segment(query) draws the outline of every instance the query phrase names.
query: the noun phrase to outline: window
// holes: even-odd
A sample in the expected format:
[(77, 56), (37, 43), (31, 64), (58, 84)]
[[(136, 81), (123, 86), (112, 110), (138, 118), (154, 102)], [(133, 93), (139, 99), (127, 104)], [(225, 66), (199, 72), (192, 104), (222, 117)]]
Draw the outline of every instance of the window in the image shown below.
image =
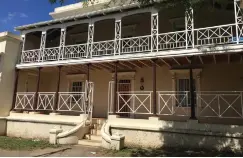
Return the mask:
[(71, 92), (82, 92), (83, 91), (82, 87), (83, 89), (83, 85), (81, 81), (74, 81), (76, 82), (72, 82)]
[[(191, 101), (190, 86), (190, 80), (188, 79), (178, 79), (177, 82), (177, 88), (178, 96), (177, 94), (178, 100), (178, 102), (183, 104), (180, 105), (183, 107), (187, 107), (187, 102), (189, 107), (191, 106)], [(181, 94), (185, 94), (182, 92), (188, 92), (187, 95), (188, 93), (187, 101), (184, 95)], [(194, 81), (193, 91), (195, 91), (195, 78)], [(196, 105), (196, 97), (194, 97), (195, 101), (194, 102)]]
[[(74, 81), (76, 82), (72, 82), (71, 92), (75, 93), (76, 92), (82, 92), (83, 90), (83, 82), (79, 81)], [(75, 103), (76, 103), (76, 100), (77, 102), (80, 98), (80, 95), (76, 94), (77, 95), (73, 95), (72, 102)]]
[(178, 17), (180, 18), (176, 18), (170, 19), (170, 24), (171, 22), (172, 26), (173, 31), (181, 31), (185, 30), (185, 17)]

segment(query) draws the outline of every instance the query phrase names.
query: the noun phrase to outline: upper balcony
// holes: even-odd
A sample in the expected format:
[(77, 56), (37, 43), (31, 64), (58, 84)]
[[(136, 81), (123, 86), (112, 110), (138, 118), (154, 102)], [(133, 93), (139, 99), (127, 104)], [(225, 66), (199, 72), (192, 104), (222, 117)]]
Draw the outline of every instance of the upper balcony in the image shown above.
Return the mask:
[(85, 63), (101, 61), (124, 60), (159, 57), (193, 55), (216, 52), (221, 52), (226, 49), (227, 52), (234, 51), (242, 51), (243, 47), (240, 42), (243, 42), (243, 24), (242, 15), (238, 0), (234, 1), (225, 6), (219, 6), (210, 11), (206, 9), (209, 6), (204, 6), (193, 14), (193, 10), (186, 11), (181, 8), (170, 9), (159, 11), (151, 7), (147, 8), (143, 8), (115, 13), (107, 15), (91, 17), (87, 18), (70, 20), (64, 21), (60, 20), (61, 24), (46, 23), (46, 26), (39, 27), (38, 23), (35, 28), (28, 26), (19, 28), (23, 34), (22, 36), (24, 45), (21, 56), (20, 64), (17, 65), (18, 68), (48, 65), (59, 65), (77, 63)]

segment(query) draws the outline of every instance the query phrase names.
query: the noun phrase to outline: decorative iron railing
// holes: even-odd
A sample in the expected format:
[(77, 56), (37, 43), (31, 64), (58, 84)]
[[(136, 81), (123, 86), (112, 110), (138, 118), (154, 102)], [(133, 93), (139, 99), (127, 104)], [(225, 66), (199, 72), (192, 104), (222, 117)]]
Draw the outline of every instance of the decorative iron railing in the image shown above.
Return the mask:
[(40, 54), (41, 56), (40, 51), (40, 49), (36, 49), (32, 50), (27, 50), (22, 52), (21, 59), (21, 63), (32, 63), (39, 62), (40, 60)]
[(16, 98), (15, 107), (14, 109), (23, 110), (34, 110), (34, 109), (35, 93), (33, 92), (19, 92), (16, 94)]
[(134, 53), (148, 52), (151, 51), (151, 36), (141, 36), (137, 37), (125, 38), (121, 39), (121, 54)]
[(167, 91), (159, 91), (157, 92), (158, 96), (158, 115), (165, 115), (182, 116), (189, 116), (190, 112), (190, 107), (188, 103), (188, 96), (189, 92)]
[(186, 48), (187, 44), (186, 39), (187, 41), (186, 36), (186, 31), (177, 31), (179, 32), (175, 32), (163, 33), (158, 35), (158, 49), (161, 50), (175, 49), (182, 48)]
[(64, 47), (64, 51), (60, 54), (60, 60), (74, 59), (87, 58), (88, 54), (87, 56), (87, 44), (80, 44), (78, 45), (69, 45)]
[(114, 53), (115, 45), (114, 40), (109, 40), (111, 41), (94, 42), (92, 46), (92, 57), (97, 57), (101, 56), (114, 55)]
[(54, 108), (55, 98), (55, 94), (57, 93), (53, 92), (40, 92), (38, 95), (38, 99), (37, 110), (53, 110)]
[(198, 29), (195, 29), (196, 41), (196, 45), (199, 46), (207, 45), (222, 44), (227, 44), (236, 43), (235, 26), (235, 24), (231, 24), (229, 25), (223, 25), (211, 27), (202, 28)]
[[(53, 61), (74, 59), (89, 58), (107, 56), (114, 56), (126, 54), (143, 53), (148, 53), (152, 51), (163, 51), (179, 49), (191, 49), (195, 47), (208, 46), (212, 46), (228, 44), (235, 44), (243, 42), (243, 38), (240, 33), (237, 37), (236, 30), (236, 24), (229, 24), (227, 25), (222, 25), (210, 27), (202, 28), (195, 29), (190, 32), (191, 38), (188, 38), (189, 34), (187, 30), (181, 31), (164, 33), (153, 35), (153, 41), (151, 35), (135, 37), (126, 38), (122, 38), (118, 40), (112, 40), (96, 42), (92, 42), (88, 44), (84, 44), (70, 45), (62, 47), (46, 48), (42, 50), (38, 49), (32, 50), (27, 50), (22, 52), (21, 63), (33, 63), (38, 62)], [(242, 32), (242, 30), (237, 30)]]

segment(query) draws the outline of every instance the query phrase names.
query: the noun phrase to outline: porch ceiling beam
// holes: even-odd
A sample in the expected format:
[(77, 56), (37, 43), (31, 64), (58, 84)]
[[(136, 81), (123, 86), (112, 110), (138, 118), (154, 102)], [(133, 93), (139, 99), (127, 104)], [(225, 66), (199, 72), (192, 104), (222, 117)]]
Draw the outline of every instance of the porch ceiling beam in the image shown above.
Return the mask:
[(171, 65), (163, 59), (161, 58), (159, 59), (169, 67), (171, 67)]
[(187, 56), (186, 58), (189, 64), (191, 63), (191, 62)]
[(217, 56), (213, 55), (214, 62), (216, 65), (217, 61), (216, 63), (216, 57)]
[[(67, 68), (66, 71), (70, 71), (68, 70), (75, 71), (81, 71), (83, 70), (79, 70), (82, 68), (77, 68), (73, 66), (71, 66)], [(85, 71), (86, 71), (86, 70), (85, 69)]]
[[(109, 62), (105, 64), (110, 65), (113, 67), (115, 66), (115, 63), (111, 62)], [(124, 69), (124, 66), (118, 65), (121, 63), (117, 64), (117, 67), (121, 69)]]
[(181, 65), (175, 58), (171, 58), (179, 65)]
[(97, 63), (106, 69), (110, 71), (114, 70), (113, 69), (113, 68), (107, 65), (102, 63)]
[(92, 64), (94, 65), (98, 68), (100, 68), (100, 70), (104, 70), (108, 72), (110, 72), (110, 68), (109, 70), (108, 68), (98, 64), (97, 62), (96, 64)]
[(152, 60), (149, 60), (153, 63), (151, 64), (155, 63), (157, 65), (155, 66), (162, 67), (160, 65)]
[(132, 69), (134, 68), (122, 62), (119, 62), (119, 64), (124, 65), (122, 66), (129, 68), (127, 69)]
[(199, 56), (199, 57), (201, 64), (204, 64), (203, 60), (201, 56)]
[(149, 65), (139, 60), (137, 61), (144, 65), (148, 67), (151, 67)]
[(129, 61), (127, 62), (134, 66), (138, 68), (142, 68), (140, 66), (132, 62)]
[(93, 69), (97, 69), (99, 70), (103, 69), (95, 64), (93, 64), (90, 66), (95, 68)]

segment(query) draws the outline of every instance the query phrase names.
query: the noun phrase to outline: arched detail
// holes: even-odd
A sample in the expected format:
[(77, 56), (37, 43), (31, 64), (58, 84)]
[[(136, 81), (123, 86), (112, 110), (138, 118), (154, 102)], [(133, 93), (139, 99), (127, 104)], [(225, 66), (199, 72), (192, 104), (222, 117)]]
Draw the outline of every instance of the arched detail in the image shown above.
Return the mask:
[(25, 42), (23, 51), (24, 50), (29, 50), (40, 49), (41, 37), (42, 32), (40, 31), (34, 31), (36, 32), (31, 32), (26, 34), (25, 37)]
[[(94, 30), (94, 42), (102, 41), (113, 40), (114, 40), (115, 36), (115, 19), (106, 19), (104, 20), (97, 21), (93, 24), (95, 25)], [(103, 31), (106, 30), (108, 31)]]
[(122, 31), (121, 36), (124, 38), (139, 36), (151, 35), (151, 12), (142, 12), (144, 13), (139, 13), (127, 16), (124, 16), (122, 19)]

